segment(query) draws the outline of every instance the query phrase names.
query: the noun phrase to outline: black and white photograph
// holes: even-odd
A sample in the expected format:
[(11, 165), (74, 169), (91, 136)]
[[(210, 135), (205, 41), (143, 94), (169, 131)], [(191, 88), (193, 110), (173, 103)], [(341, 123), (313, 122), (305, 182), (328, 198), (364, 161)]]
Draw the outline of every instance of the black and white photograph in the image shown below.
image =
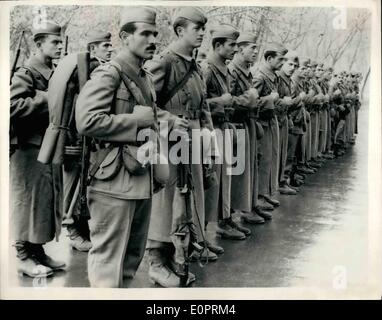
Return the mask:
[(1, 109), (1, 299), (70, 299), (74, 298), (157, 299), (380, 299), (382, 294), (381, 179), (381, 83), (380, 2), (375, 0), (353, 1), (121, 1), (5, 1), (0, 4)]

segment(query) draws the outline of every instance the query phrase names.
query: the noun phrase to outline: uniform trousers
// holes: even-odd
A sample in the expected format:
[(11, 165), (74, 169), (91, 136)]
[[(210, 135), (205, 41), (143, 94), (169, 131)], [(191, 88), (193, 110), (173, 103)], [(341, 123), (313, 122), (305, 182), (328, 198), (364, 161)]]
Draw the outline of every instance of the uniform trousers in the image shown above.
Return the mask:
[(149, 225), (151, 209), (151, 199), (135, 200), (131, 200), (119, 199), (114, 197), (89, 190), (88, 195), (88, 205), (91, 217), (89, 221), (90, 235), (92, 246), (88, 255), (88, 274), (91, 287), (122, 287), (123, 281), (123, 277), (133, 277), (135, 274), (143, 258), (145, 250)]

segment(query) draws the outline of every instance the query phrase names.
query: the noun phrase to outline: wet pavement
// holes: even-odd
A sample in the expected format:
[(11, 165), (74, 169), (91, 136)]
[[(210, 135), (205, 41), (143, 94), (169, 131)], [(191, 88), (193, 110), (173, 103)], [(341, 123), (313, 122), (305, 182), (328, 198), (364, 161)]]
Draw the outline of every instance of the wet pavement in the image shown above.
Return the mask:
[[(194, 262), (189, 269), (198, 277), (193, 287), (281, 287), (300, 286), (311, 287), (332, 285), (334, 277), (340, 273), (345, 274), (348, 286), (360, 286), (367, 281), (368, 245), (368, 214), (367, 147), (368, 109), (364, 106), (359, 113), (359, 132), (355, 146), (351, 147), (343, 157), (333, 160), (327, 160), (323, 167), (316, 174), (308, 176), (305, 184), (296, 196), (277, 196), (282, 205), (274, 211), (274, 219), (262, 225), (250, 226), (253, 234), (245, 240), (239, 241), (221, 240), (214, 235), (214, 225), (209, 225), (207, 235), (209, 240), (224, 247), (225, 253), (219, 257), (218, 261), (209, 263), (204, 269)], [(54, 277), (47, 278), (48, 287), (89, 287), (86, 268), (87, 262), (87, 254), (71, 250), (65, 229), (59, 241), (46, 245), (47, 254), (67, 261), (67, 270), (54, 273)], [(148, 280), (147, 273), (148, 265), (145, 257), (134, 279), (125, 285), (134, 288), (155, 287)], [(33, 279), (19, 276), (11, 267), (10, 283), (14, 285), (28, 287), (33, 285)], [(15, 260), (12, 251), (12, 265)]]

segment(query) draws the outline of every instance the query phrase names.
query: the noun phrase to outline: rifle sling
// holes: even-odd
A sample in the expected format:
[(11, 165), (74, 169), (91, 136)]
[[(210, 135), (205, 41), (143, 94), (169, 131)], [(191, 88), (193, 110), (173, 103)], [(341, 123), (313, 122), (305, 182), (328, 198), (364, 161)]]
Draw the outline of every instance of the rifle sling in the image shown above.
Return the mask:
[[(122, 71), (116, 66), (115, 66), (122, 80), (126, 87), (131, 93), (134, 97), (137, 102), (143, 105), (151, 106), (153, 107), (154, 117), (156, 122), (158, 121), (157, 116), (157, 110), (150, 91), (147, 84), (143, 83), (142, 79), (138, 76), (134, 70), (126, 63), (124, 63), (118, 57), (114, 60), (122, 67)], [(143, 102), (141, 96), (137, 95), (135, 91), (130, 89), (129, 80), (132, 80), (137, 86), (140, 90), (144, 101)], [(155, 126), (154, 128), (155, 132), (157, 129)]]
[(153, 101), (151, 93), (148, 88), (147, 84), (143, 83), (142, 79), (137, 75), (137, 74), (128, 64), (117, 57), (116, 56), (115, 60), (120, 66), (122, 68), (122, 72), (117, 66), (116, 68), (118, 71), (124, 83), (128, 90), (130, 87), (129, 83), (129, 79), (131, 80), (137, 85), (141, 92), (144, 100), (145, 100), (145, 103), (142, 103), (142, 99), (137, 95), (135, 94), (134, 90), (130, 90), (136, 101), (141, 104), (148, 106), (152, 106), (153, 105)]
[(184, 87), (185, 83), (186, 84), (193, 72), (194, 66), (194, 62), (191, 62), (191, 63), (183, 78), (167, 93), (162, 95), (158, 98), (158, 105), (160, 106), (164, 106), (166, 105), (168, 101), (170, 101), (179, 90)]
[(80, 91), (88, 80), (89, 78), (89, 71), (90, 57), (90, 53), (88, 52), (82, 52), (77, 54), (77, 69), (78, 73), (79, 89)]
[(102, 163), (105, 159), (107, 156), (115, 146), (114, 144), (110, 144), (108, 147), (99, 151), (102, 154), (99, 154), (96, 161), (89, 171), (89, 173), (87, 181), (87, 185), (89, 185), (91, 181), (99, 169)]

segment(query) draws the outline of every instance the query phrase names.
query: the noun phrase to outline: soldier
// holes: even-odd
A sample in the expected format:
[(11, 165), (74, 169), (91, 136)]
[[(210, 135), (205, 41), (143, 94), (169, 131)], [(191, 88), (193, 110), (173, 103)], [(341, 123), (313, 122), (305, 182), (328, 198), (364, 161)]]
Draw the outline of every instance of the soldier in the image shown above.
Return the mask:
[(202, 50), (198, 50), (197, 55), (197, 61), (196, 59), (197, 64), (201, 65), (200, 64), (207, 58), (207, 56), (206, 52)]
[(236, 175), (232, 177), (232, 185), (231, 204), (233, 208), (241, 211), (243, 221), (252, 224), (263, 224), (269, 217), (269, 213), (260, 209), (257, 204), (258, 198), (258, 161), (257, 157), (258, 147), (258, 141), (261, 137), (262, 129), (260, 122), (258, 122), (258, 110), (257, 106), (258, 94), (252, 87), (253, 78), (250, 69), (257, 56), (258, 52), (255, 35), (251, 33), (241, 33), (237, 40), (238, 50), (228, 67), (233, 79), (233, 83), (231, 91), (233, 98), (233, 106), (235, 109), (232, 121), (238, 124), (246, 130), (245, 147), (245, 171), (240, 175)]
[[(89, 280), (92, 287), (122, 287), (124, 277), (129, 278), (133, 277), (143, 257), (147, 238), (151, 208), (153, 172), (148, 165), (142, 167), (133, 151), (142, 144), (137, 140), (139, 131), (155, 126), (154, 88), (146, 71), (142, 68), (143, 60), (153, 58), (157, 33), (155, 21), (156, 15), (155, 10), (145, 7), (130, 7), (121, 15), (119, 36), (122, 43), (122, 50), (111, 62), (97, 68), (79, 94), (75, 110), (76, 125), (79, 133), (93, 138), (94, 142), (90, 157), (91, 166), (89, 175), (91, 180), (88, 189), (88, 203), (90, 215), (89, 226), (92, 245), (88, 258), (88, 270)], [(172, 127), (171, 117), (166, 117)]]
[(10, 160), (10, 200), (11, 222), (18, 260), (18, 271), (32, 277), (43, 277), (51, 275), (53, 271), (66, 267), (64, 262), (54, 260), (44, 253), (43, 245), (59, 236), (62, 216), (61, 207), (61, 193), (62, 177), (60, 167), (55, 165), (44, 165), (37, 161), (38, 154), (45, 130), (49, 124), (47, 94), (48, 82), (54, 70), (53, 59), (60, 58), (62, 47), (61, 26), (49, 21), (43, 21), (40, 28), (32, 30), (33, 38), (36, 48), (36, 52), (27, 63), (16, 71), (12, 79), (10, 97), (10, 111), (11, 121), (14, 127), (18, 142), (18, 149), (12, 156)]
[(317, 72), (318, 63), (315, 61), (311, 61), (311, 71), (309, 75), (309, 90), (312, 92), (310, 101), (308, 103), (310, 106), (311, 130), (312, 135), (311, 146), (311, 154), (313, 166), (321, 167), (321, 160), (319, 157), (318, 148), (319, 142), (320, 120), (320, 110), (322, 109), (324, 98), (322, 92), (322, 90), (318, 84), (318, 76), (321, 76), (323, 69), (319, 67), (319, 72)]
[(302, 57), (299, 61), (299, 67), (291, 77), (292, 82), (291, 84), (292, 96), (300, 96), (302, 100), (302, 106), (301, 111), (290, 115), (293, 122), (292, 134), (291, 138), (293, 142), (294, 137), (293, 136), (294, 134), (298, 136), (297, 139), (296, 151), (295, 155), (292, 154), (288, 155), (290, 161), (295, 156), (297, 161), (294, 161), (296, 165), (295, 169), (290, 177), (291, 186), (298, 187), (304, 184), (303, 175), (308, 174), (313, 174), (316, 170), (308, 165), (308, 155), (307, 150), (310, 145), (310, 118), (309, 113), (305, 108), (307, 88), (307, 84), (306, 79), (309, 71), (308, 68), (311, 60)]
[[(279, 86), (278, 91), (280, 99), (277, 110), (277, 114), (280, 132), (280, 156), (279, 179), (279, 191), (281, 194), (292, 195), (296, 195), (297, 191), (289, 185), (290, 178), (290, 174), (292, 171), (292, 166), (298, 140), (298, 134), (293, 134), (293, 124), (292, 117), (288, 118), (288, 114), (295, 116), (295, 113), (300, 113), (302, 105), (299, 95), (293, 96), (291, 84), (291, 77), (299, 65), (299, 61), (297, 53), (289, 51), (285, 56), (285, 61), (281, 69), (277, 73), (279, 80)], [(289, 162), (288, 159), (288, 153), (289, 155)]]
[(329, 98), (329, 103), (328, 101), (326, 110), (327, 116), (327, 129), (326, 144), (324, 153), (324, 157), (329, 159), (333, 159), (334, 158), (333, 154), (332, 145), (332, 132), (333, 118), (335, 113), (333, 109), (332, 108), (332, 104), (331, 100), (332, 98), (329, 93), (330, 83), (332, 76), (333, 72), (333, 68), (329, 67), (327, 69), (326, 67), (323, 77), (323, 84), (325, 87), (325, 91)]
[[(176, 118), (181, 122), (179, 128), (186, 127), (190, 130), (204, 128), (212, 130), (212, 122), (208, 106), (205, 99), (206, 92), (200, 69), (193, 56), (194, 49), (200, 47), (205, 33), (205, 26), (207, 19), (201, 9), (190, 7), (181, 7), (174, 12), (172, 19), (173, 28), (177, 38), (157, 57), (150, 61), (147, 66), (152, 73), (159, 106), (175, 115), (181, 116)], [(174, 263), (174, 253), (179, 249), (173, 245), (179, 242), (175, 234), (178, 229), (177, 221), (181, 219), (179, 210), (186, 204), (186, 199), (182, 196), (178, 187), (180, 176), (177, 171), (178, 166), (170, 162), (170, 181), (163, 190), (154, 195), (153, 204), (155, 211), (151, 218), (147, 247), (149, 258), (149, 274), (150, 280), (164, 287), (177, 287), (181, 283), (176, 267), (178, 262)], [(205, 241), (203, 228), (205, 219), (203, 174), (202, 165), (191, 163), (190, 168), (193, 184), (193, 192), (192, 196), (194, 200), (191, 209), (193, 221), (197, 227), (197, 237), (200, 242)], [(214, 247), (210, 244), (205, 242), (202, 244), (208, 246), (210, 250), (204, 252), (203, 258), (212, 261), (217, 259), (217, 255), (210, 251), (221, 252), (222, 247)], [(195, 280), (195, 276), (190, 271), (188, 281), (189, 283)], [(193, 148), (199, 148), (201, 144), (197, 141), (193, 141)], [(187, 238), (183, 246), (188, 247)], [(181, 83), (181, 87), (177, 84)]]
[[(99, 65), (101, 65), (111, 60), (112, 49), (111, 36), (111, 32), (93, 31), (88, 34), (87, 45), (88, 50), (90, 53), (89, 69), (90, 73)], [(89, 228), (87, 220), (88, 217), (80, 213), (73, 215), (74, 223), (67, 226), (70, 239), (70, 245), (77, 250), (86, 252), (90, 250), (91, 244), (89, 237)], [(79, 166), (76, 171), (72, 172), (67, 171), (67, 175), (74, 174), (78, 179), (79, 173)], [(75, 81), (78, 83), (78, 75), (77, 72), (74, 76)], [(64, 170), (64, 186), (66, 186), (65, 181), (66, 176)], [(79, 142), (75, 144), (79, 145)], [(71, 179), (67, 180), (71, 182)]]
[(88, 51), (90, 52), (91, 56), (95, 58), (102, 64), (111, 60), (111, 56), (113, 51), (112, 47), (111, 38), (111, 33), (107, 32), (97, 31), (91, 31), (88, 35), (87, 43)]
[(329, 87), (329, 94), (332, 98), (332, 102), (335, 110), (334, 123), (332, 131), (333, 143), (333, 148), (334, 156), (338, 157), (345, 153), (345, 139), (344, 135), (345, 127), (345, 121), (347, 113), (347, 110), (345, 106), (346, 102), (345, 100), (346, 90), (343, 84), (342, 74), (336, 71), (332, 80)]
[[(87, 41), (87, 48), (90, 52), (89, 59), (84, 53), (76, 54), (70, 54), (60, 61), (52, 78), (49, 85), (49, 100), (51, 125), (49, 127), (44, 138), (44, 142), (39, 155), (39, 161), (46, 163), (52, 163), (63, 165), (64, 201), (64, 219), (63, 224), (67, 226), (71, 247), (80, 251), (87, 252), (91, 248), (91, 244), (89, 240), (89, 232), (88, 221), (89, 215), (87, 211), (81, 213), (81, 208), (79, 204), (79, 198), (81, 166), (81, 157), (83, 142), (76, 129), (74, 114), (74, 104), (80, 89), (80, 77), (78, 69), (78, 64), (86, 64), (86, 66), (80, 66), (80, 70), (89, 69), (89, 74), (101, 64), (110, 61), (112, 49), (111, 41), (111, 34), (107, 32), (93, 31), (89, 33)], [(61, 128), (59, 135), (63, 135), (63, 138), (51, 139), (56, 136), (57, 128)], [(56, 125), (57, 119), (61, 119), (60, 123)], [(62, 128), (70, 128), (66, 131)], [(84, 81), (88, 80), (86, 75)], [(85, 57), (82, 61), (80, 57)]]
[(349, 114), (347, 118), (347, 142), (350, 144), (355, 144), (355, 134), (356, 112), (355, 108), (356, 104), (356, 94), (354, 91), (354, 85), (351, 72), (348, 72), (345, 79), (347, 88), (348, 88), (349, 98)]
[[(233, 110), (234, 99), (230, 93), (231, 89), (232, 77), (227, 66), (226, 61), (232, 59), (237, 51), (237, 47), (236, 40), (239, 36), (239, 32), (233, 27), (227, 24), (221, 24), (211, 30), (212, 51), (205, 61), (206, 62), (203, 66), (204, 76), (207, 88), (207, 101), (209, 104), (214, 127), (215, 131), (220, 132), (217, 137), (221, 139), (219, 146), (221, 146), (221, 162), (214, 165), (217, 176), (218, 184), (210, 189), (206, 190), (205, 199), (206, 221), (218, 221), (218, 226), (216, 232), (220, 237), (235, 240), (242, 240), (251, 233), (249, 229), (240, 226), (232, 220), (231, 213), (231, 175), (229, 167), (232, 163), (232, 153), (233, 141), (229, 131)], [(249, 194), (244, 185), (244, 196), (249, 199)]]
[(322, 158), (327, 159), (323, 156), (326, 146), (326, 140), (328, 124), (327, 123), (327, 108), (329, 100), (329, 97), (327, 93), (328, 89), (325, 81), (324, 74), (324, 64), (319, 62), (316, 67), (315, 71), (315, 75), (317, 82), (318, 86), (320, 87), (321, 91), (324, 96), (323, 100), (322, 105), (318, 112), (318, 121), (319, 123), (318, 128), (319, 128), (317, 140), (317, 158), (322, 159)]
[(254, 78), (254, 88), (258, 91), (260, 99), (260, 112), (259, 116), (260, 122), (264, 130), (264, 135), (259, 144), (259, 151), (260, 155), (259, 164), (259, 207), (262, 209), (271, 210), (280, 205), (279, 201), (273, 198), (278, 186), (278, 170), (279, 154), (278, 150), (279, 144), (279, 133), (278, 122), (275, 113), (275, 106), (278, 99), (277, 89), (279, 80), (275, 72), (280, 69), (284, 61), (284, 56), (288, 50), (282, 44), (272, 43), (265, 47), (264, 52), (264, 60)]
[(332, 159), (332, 156), (327, 153), (327, 148), (329, 144), (328, 135), (329, 130), (330, 132), (329, 111), (329, 99), (330, 101), (329, 93), (329, 89), (330, 71), (324, 68), (324, 63), (319, 63), (316, 69), (316, 75), (318, 79), (318, 83), (325, 97), (322, 110), (320, 112), (320, 121), (318, 151), (318, 157), (322, 157), (326, 159)]

